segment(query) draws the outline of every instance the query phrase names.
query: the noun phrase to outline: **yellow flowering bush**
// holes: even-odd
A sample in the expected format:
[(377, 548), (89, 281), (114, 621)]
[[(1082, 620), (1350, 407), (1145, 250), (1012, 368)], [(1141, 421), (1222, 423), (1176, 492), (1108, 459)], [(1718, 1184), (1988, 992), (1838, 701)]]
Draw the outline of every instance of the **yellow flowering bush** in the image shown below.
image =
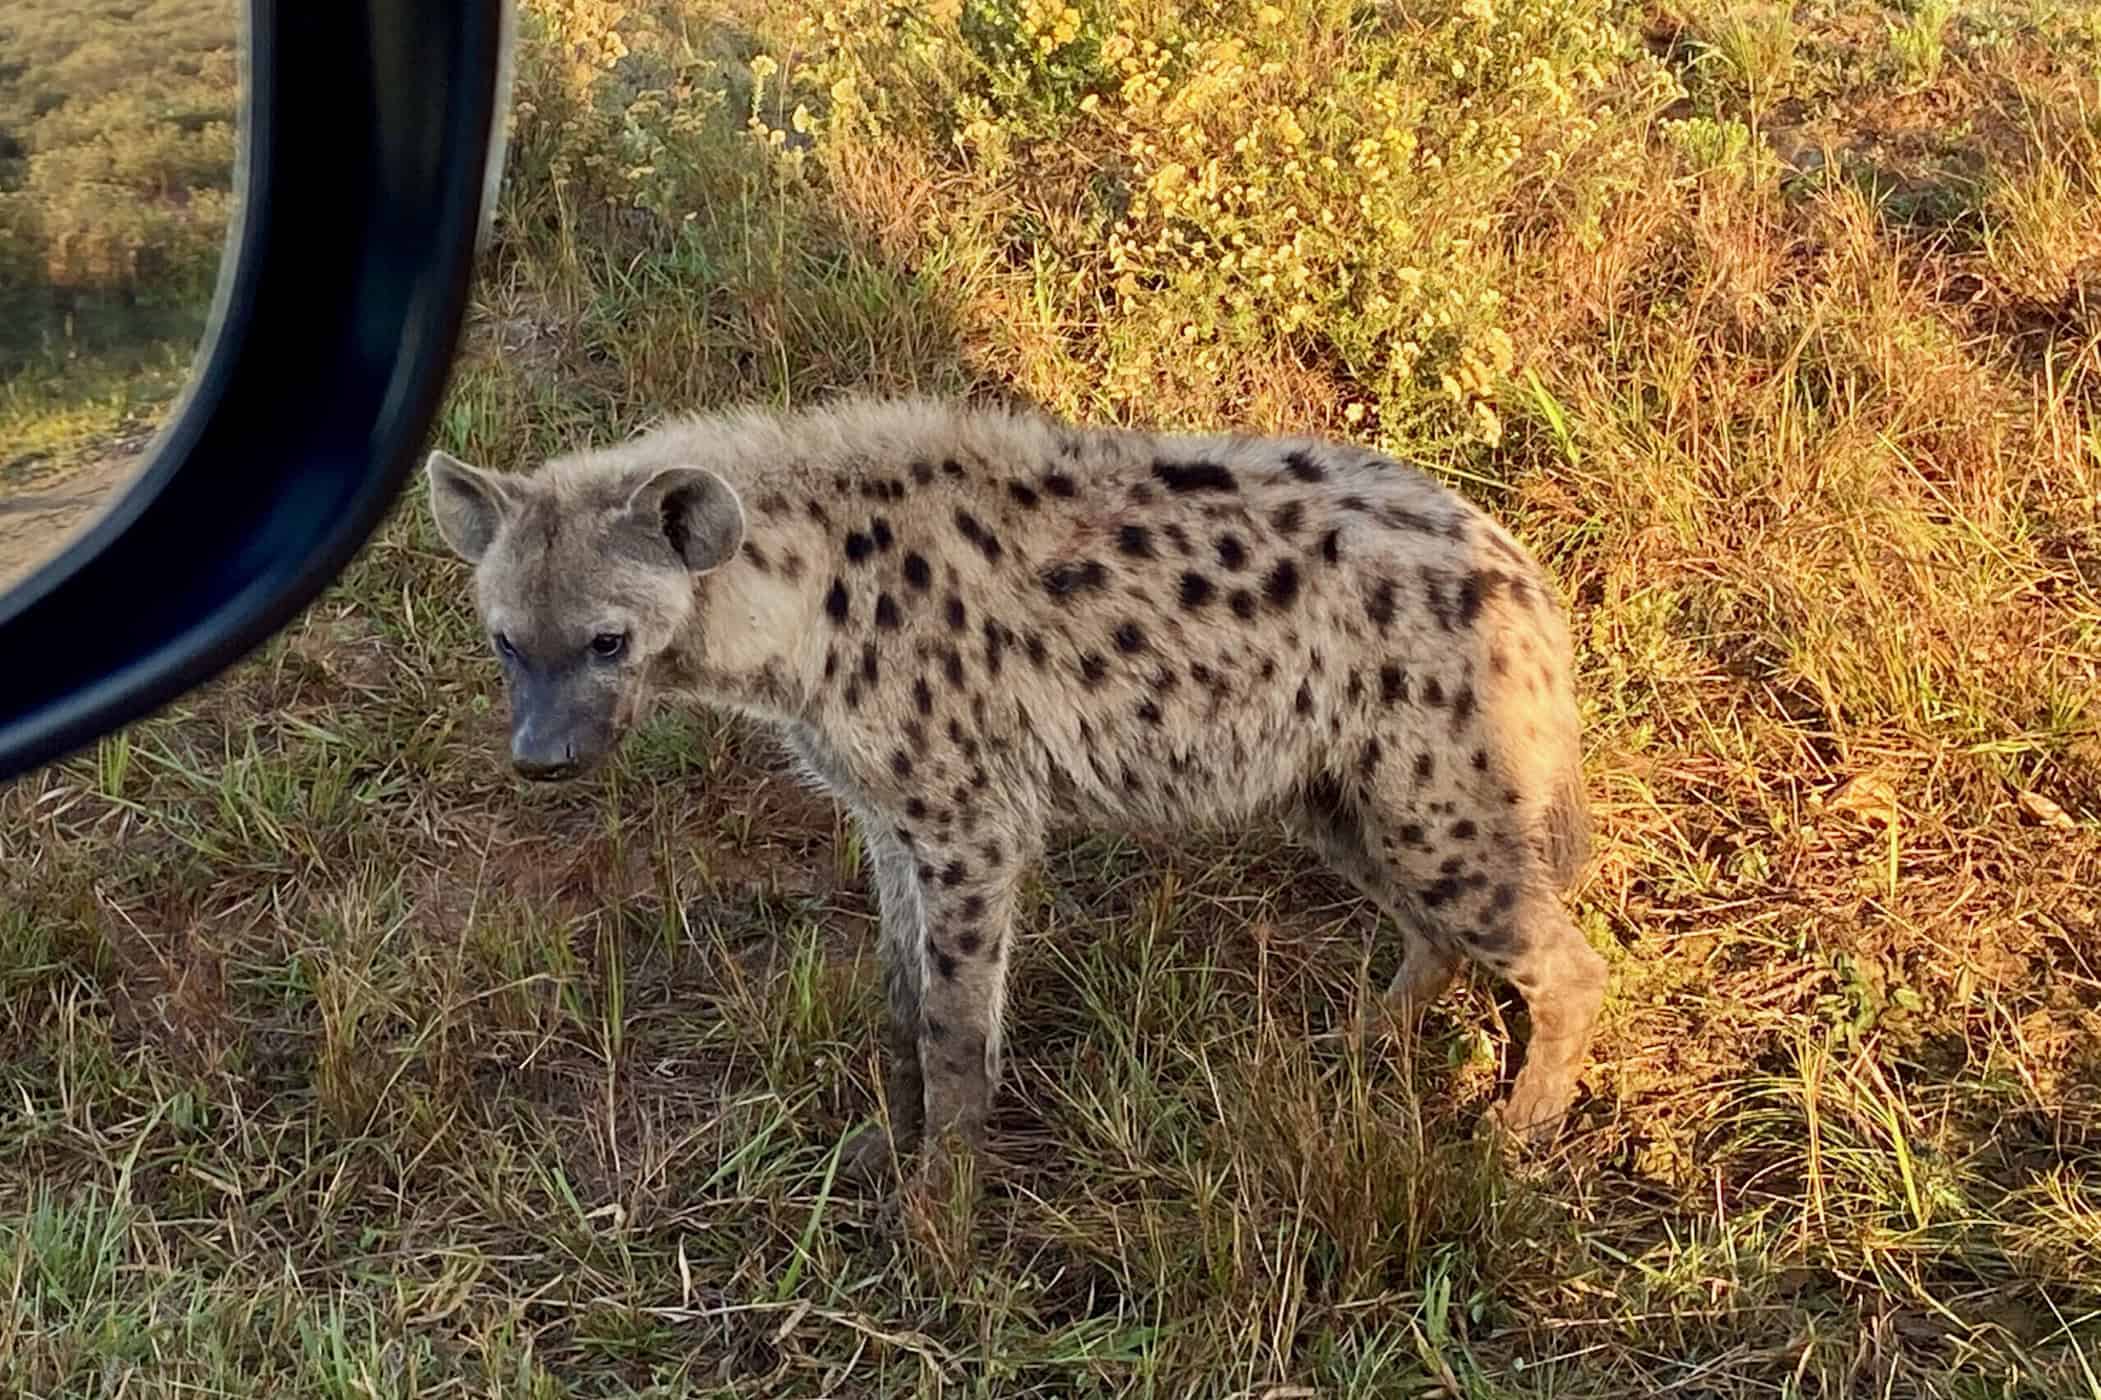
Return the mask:
[[(1559, 181), (1573, 159), (1585, 161), (1584, 199), (1601, 187), (1600, 166), (1639, 163), (1636, 149), (1593, 150), (1608, 83), (1639, 62), (1603, 0), (1445, 0), (1369, 19), (1321, 3), (1170, 0), (1139, 7), (1110, 0), (809, 0), (776, 16), (741, 62), (698, 58), (685, 22), (595, 0), (531, 0), (546, 30), (539, 47), (597, 76), (564, 110), (558, 180), (591, 165), (597, 197), (677, 217), (696, 200), (695, 155), (740, 127), (784, 180), (814, 176), (850, 204), (876, 168), (943, 180), (945, 194), (918, 212), (925, 248), (975, 249), (999, 269), (1028, 269), (1030, 299), (1069, 382), (1068, 405), (1191, 403), (1210, 416), (1233, 412), (1231, 384), (1252, 361), (1283, 362), (1330, 385), (1335, 425), (1422, 448), (1500, 438), (1505, 389), (1517, 367), (1506, 323), (1517, 233), (1562, 216), (1595, 221), (1596, 208), (1561, 210)], [(993, 339), (1010, 332), (1002, 316), (983, 329)], [(1048, 362), (1038, 335), (1029, 363)], [(889, 210), (863, 211), (893, 227)]]
[(1348, 423), (1407, 435), (1498, 437), (1497, 398), (1514, 365), (1504, 321), (1501, 232), (1515, 205), (1544, 195), (1560, 168), (1596, 131), (1587, 103), (1629, 47), (1599, 0), (1446, 0), (1376, 24), (1350, 24), (1318, 4), (1069, 5), (1062, 0), (968, 0), (947, 9), (845, 0), (800, 19), (802, 82), (831, 113), (818, 151), (915, 142), (1020, 210), (1072, 195), (1073, 148), (1115, 152), (1088, 172), (1078, 238), (1051, 249), (1073, 321), (1097, 326), (1096, 344), (1120, 347), (1105, 381), (1114, 396), (1144, 398), (1161, 379), (1191, 390), (1228, 376), (1237, 358), (1284, 349), (1349, 386)]

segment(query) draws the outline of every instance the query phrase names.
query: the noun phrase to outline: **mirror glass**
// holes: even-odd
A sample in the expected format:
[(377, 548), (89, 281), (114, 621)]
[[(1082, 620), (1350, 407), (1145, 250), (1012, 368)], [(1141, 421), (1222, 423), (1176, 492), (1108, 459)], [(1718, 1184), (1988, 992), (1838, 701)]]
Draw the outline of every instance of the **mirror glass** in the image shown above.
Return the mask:
[(241, 0), (5, 0), (0, 5), (0, 594), (57, 553), (115, 501), (142, 469), (154, 439), (198, 362), (233, 219), (244, 18)]

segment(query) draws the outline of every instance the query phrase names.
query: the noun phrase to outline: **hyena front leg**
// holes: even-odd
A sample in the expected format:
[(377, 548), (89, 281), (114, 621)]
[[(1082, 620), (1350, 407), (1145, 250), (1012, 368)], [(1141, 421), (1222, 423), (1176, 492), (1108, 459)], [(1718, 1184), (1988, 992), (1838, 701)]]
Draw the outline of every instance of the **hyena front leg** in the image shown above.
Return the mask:
[(886, 1092), (889, 1129), (871, 1128), (847, 1143), (842, 1164), (850, 1176), (871, 1181), (895, 1160), (902, 1160), (916, 1150), (923, 1132), (925, 1092), (920, 1052), (927, 917), (914, 855), (888, 820), (872, 813), (856, 813), (857, 822), (871, 859), (881, 927), (878, 953), (885, 999)]
[(919, 1055), (924, 1081), (924, 1124), (929, 1140), (957, 1136), (970, 1150), (982, 1149), (991, 1100), (1000, 1072), (1006, 979), (1020, 875), (1041, 844), (1034, 833), (979, 820), (969, 832), (918, 836), (916, 873), (927, 918), (921, 965)]

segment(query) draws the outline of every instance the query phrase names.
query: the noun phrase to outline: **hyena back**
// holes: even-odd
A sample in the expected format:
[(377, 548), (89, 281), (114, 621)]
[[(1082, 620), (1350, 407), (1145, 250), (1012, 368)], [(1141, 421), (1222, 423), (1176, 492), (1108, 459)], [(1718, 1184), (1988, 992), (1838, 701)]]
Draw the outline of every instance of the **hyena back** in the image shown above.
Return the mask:
[(604, 757), (652, 697), (675, 696), (746, 712), (775, 725), (808, 774), (852, 809), (873, 859), (888, 1017), (891, 1147), (906, 1153), (930, 1130), (979, 1144), (996, 1080), (1017, 885), (1053, 830), (1072, 826), (1169, 833), (1278, 818), (1393, 917), (1405, 941), (1379, 1021), (1435, 998), (1468, 956), (1514, 983), (1527, 1003), (1534, 1034), (1501, 1121), (1526, 1134), (1550, 1132), (1565, 1114), (1601, 1000), (1606, 971), (1560, 903), (1585, 855), (1587, 826), (1567, 626), (1554, 589), (1527, 552), (1490, 517), (1426, 476), (1371, 453), (1323, 441), (1082, 429), (1029, 415), (912, 401), (852, 401), (784, 417), (747, 412), (670, 424), (619, 446), (556, 459), (532, 475), (489, 474), (435, 453), (428, 471), (442, 536), (475, 567), (477, 601), (510, 685), (514, 762), (527, 777), (567, 778)]

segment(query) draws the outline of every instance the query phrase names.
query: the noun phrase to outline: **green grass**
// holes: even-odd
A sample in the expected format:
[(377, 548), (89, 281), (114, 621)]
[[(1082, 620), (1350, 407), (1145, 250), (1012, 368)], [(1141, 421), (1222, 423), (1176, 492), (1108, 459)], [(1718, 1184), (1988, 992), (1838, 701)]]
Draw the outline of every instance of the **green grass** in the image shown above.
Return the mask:
[(1460, 985), (1390, 1057), (1320, 1039), (1390, 974), (1396, 951), (1354, 893), (1266, 833), (1175, 848), (1075, 838), (1030, 886), (1010, 1017), (1011, 1066), (977, 1214), (914, 1236), (831, 1177), (836, 1146), (880, 1108), (873, 913), (847, 826), (738, 721), (662, 716), (590, 785), (545, 791), (507, 776), (502, 703), (461, 576), (413, 496), (325, 598), (222, 682), (0, 795), (0, 1391), (31, 1396), (1261, 1395), (2101, 1396), (2101, 759), (2100, 278), (2101, 36), (2082, 9), (2041, 4), (1625, 9), (1532, 1), (1369, 11), (1337, 4), (922, 7), (893, 25), (860, 0), (826, 10), (545, 0), (530, 6), (511, 172), (439, 443), (508, 466), (688, 407), (912, 388), (1020, 398), (1101, 420), (1320, 429), (1410, 454), (1509, 518), (1573, 596), (1600, 849), (1577, 910), (1614, 977), (1572, 1132), (1548, 1161), (1499, 1161), (1473, 1131), (1507, 1081), (1515, 1001), (1481, 979)]

